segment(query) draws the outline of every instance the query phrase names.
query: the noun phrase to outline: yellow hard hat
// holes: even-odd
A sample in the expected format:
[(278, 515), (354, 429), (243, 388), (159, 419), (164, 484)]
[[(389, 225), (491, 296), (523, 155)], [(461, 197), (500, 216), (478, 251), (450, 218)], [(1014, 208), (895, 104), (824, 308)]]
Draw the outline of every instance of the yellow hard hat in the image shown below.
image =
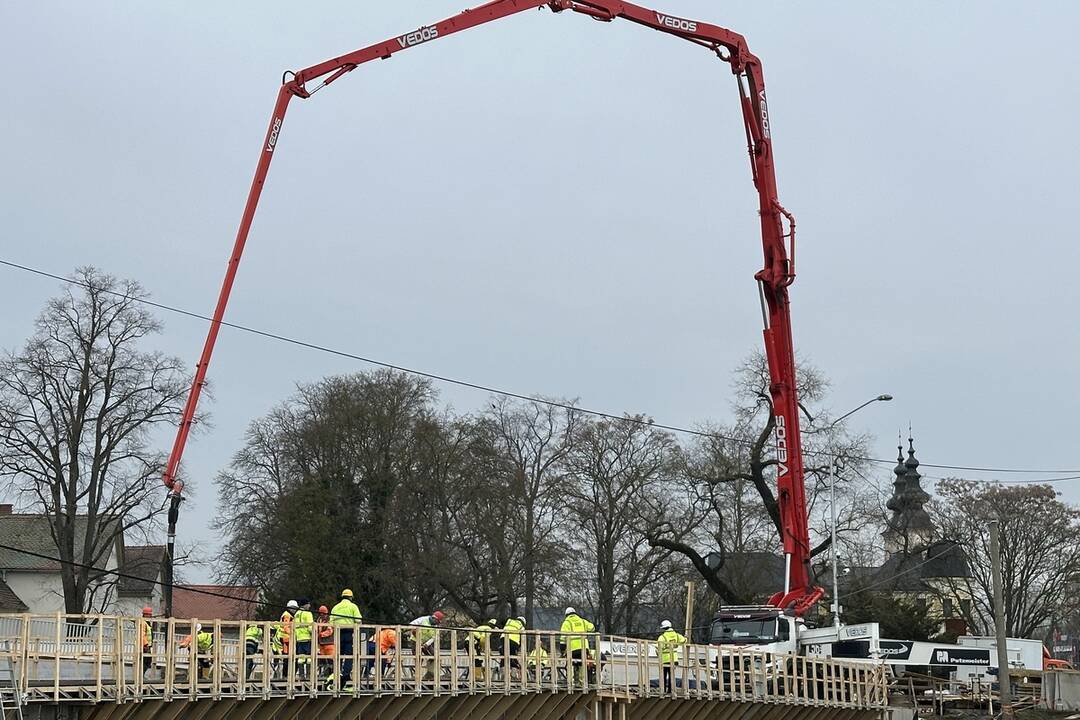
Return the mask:
[(341, 593), (341, 597), (346, 598), (353, 598), (353, 592), (351, 589), (345, 588)]

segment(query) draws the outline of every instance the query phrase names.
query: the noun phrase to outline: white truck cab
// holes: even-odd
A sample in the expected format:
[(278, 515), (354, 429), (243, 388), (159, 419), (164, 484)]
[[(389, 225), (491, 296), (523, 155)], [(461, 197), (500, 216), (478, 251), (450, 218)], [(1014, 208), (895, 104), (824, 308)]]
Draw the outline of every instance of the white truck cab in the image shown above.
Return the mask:
[(870, 623), (816, 628), (807, 624), (803, 618), (790, 615), (773, 606), (729, 606), (714, 614), (710, 634), (710, 643), (714, 645), (748, 647), (767, 652), (827, 657), (835, 656), (870, 660), (880, 657), (881, 643), (878, 623)]
[(713, 618), (710, 629), (710, 643), (714, 645), (751, 647), (757, 650), (774, 653), (797, 653), (797, 640), (805, 624), (802, 619), (786, 615), (781, 609), (769, 606), (729, 606), (716, 613)]

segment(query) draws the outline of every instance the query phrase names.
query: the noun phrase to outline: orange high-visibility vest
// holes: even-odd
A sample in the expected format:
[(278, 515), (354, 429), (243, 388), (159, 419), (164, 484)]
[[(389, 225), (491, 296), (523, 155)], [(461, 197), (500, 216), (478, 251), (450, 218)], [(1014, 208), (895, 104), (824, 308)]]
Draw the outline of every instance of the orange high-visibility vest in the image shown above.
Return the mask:
[(149, 622), (143, 619), (140, 623), (140, 638), (141, 646), (145, 649), (151, 648), (152, 644), (152, 628)]
[(283, 647), (287, 648), (292, 631), (293, 616), (287, 609), (281, 616), (278, 623), (275, 627), (276, 637)]

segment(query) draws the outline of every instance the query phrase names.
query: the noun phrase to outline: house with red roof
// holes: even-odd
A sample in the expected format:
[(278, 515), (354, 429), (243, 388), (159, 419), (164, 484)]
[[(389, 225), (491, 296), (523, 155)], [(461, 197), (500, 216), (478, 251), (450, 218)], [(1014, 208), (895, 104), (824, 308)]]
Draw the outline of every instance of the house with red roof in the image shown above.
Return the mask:
[(258, 591), (255, 587), (232, 585), (192, 585), (187, 584), (173, 587), (173, 615), (177, 618), (207, 620), (255, 620), (258, 603)]

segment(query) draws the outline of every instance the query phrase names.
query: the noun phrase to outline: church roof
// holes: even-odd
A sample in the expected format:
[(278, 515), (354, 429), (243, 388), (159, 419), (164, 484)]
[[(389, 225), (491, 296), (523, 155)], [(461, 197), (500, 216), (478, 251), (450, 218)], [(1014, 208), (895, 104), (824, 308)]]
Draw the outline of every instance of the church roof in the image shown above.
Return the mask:
[(938, 541), (930, 544), (924, 551), (908, 554), (895, 554), (890, 556), (883, 565), (873, 573), (873, 583), (886, 591), (900, 591), (923, 592), (933, 589), (925, 581), (946, 578), (964, 578), (971, 577), (965, 553), (959, 545), (950, 541)]

